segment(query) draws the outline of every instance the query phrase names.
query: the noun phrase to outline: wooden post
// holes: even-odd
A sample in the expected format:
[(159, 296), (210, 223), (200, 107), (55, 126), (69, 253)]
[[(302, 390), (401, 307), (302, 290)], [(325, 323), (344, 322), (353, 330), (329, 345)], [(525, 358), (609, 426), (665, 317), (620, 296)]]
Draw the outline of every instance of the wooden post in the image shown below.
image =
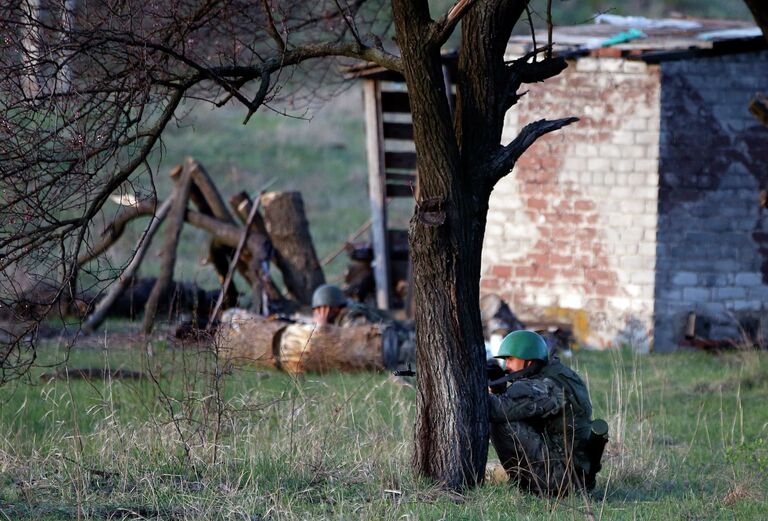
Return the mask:
[(374, 255), (374, 276), (376, 284), (376, 298), (377, 306), (382, 309), (390, 309), (390, 295), (389, 262), (387, 238), (387, 218), (386, 195), (384, 164), (384, 147), (380, 84), (375, 80), (364, 80), (364, 99), (366, 123), (366, 145), (368, 165), (369, 193), (369, 198), (371, 206), (371, 225)]

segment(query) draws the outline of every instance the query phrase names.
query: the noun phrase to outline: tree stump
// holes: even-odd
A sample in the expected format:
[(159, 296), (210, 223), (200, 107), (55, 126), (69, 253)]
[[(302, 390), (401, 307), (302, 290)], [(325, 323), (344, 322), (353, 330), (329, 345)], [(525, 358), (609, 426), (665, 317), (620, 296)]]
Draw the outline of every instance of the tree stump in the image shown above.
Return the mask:
[(310, 304), (313, 290), (326, 281), (316, 254), (305, 213), (302, 198), (300, 192), (271, 192), (262, 195), (265, 225), (275, 251), (276, 262), (282, 273), (287, 288), (295, 300), (305, 305)]

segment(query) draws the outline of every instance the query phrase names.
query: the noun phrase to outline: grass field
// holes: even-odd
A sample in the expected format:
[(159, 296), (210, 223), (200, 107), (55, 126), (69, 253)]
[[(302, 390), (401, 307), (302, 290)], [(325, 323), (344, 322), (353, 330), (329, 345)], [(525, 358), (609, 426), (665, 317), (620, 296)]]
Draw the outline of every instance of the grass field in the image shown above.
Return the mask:
[[(415, 412), (413, 388), (379, 373), (292, 376), (252, 367), (233, 369), (218, 367), (210, 353), (189, 347), (154, 344), (151, 358), (127, 337), (104, 338), (104, 345), (73, 349), (67, 366), (136, 369), (154, 376), (143, 380), (96, 381), (39, 379), (44, 367), (33, 372), (30, 382), (0, 388), (0, 519), (126, 518), (131, 519), (621, 519), (761, 519), (765, 517), (768, 456), (768, 358), (764, 352), (742, 352), (719, 356), (688, 352), (669, 355), (637, 355), (628, 351), (578, 352), (571, 361), (588, 381), (596, 415), (607, 419), (612, 434), (594, 495), (549, 501), (522, 494), (505, 484), (486, 485), (461, 495), (442, 492), (412, 476), (409, 465), (412, 423)], [(67, 357), (65, 349), (49, 344), (41, 350), (42, 363), (56, 363)]]

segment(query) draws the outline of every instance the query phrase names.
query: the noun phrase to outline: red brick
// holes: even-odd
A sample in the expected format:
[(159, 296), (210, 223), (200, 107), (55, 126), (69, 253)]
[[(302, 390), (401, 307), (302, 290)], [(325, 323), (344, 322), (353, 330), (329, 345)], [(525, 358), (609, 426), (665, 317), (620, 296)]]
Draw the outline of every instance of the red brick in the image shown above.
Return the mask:
[(514, 271), (516, 277), (521, 278), (526, 278), (534, 276), (535, 271), (533, 267), (527, 266), (517, 266)]
[(496, 290), (499, 289), (499, 282), (497, 279), (483, 278), (480, 282), (480, 287), (484, 289), (492, 290)]
[(547, 280), (553, 280), (557, 275), (557, 270), (549, 267), (543, 266), (537, 266), (536, 271), (536, 277), (540, 279)]
[(578, 200), (574, 202), (574, 203), (576, 210), (583, 211), (587, 211), (592, 210), (594, 209), (594, 205), (591, 201), (587, 200)]
[(547, 208), (547, 202), (545, 199), (533, 198), (529, 198), (526, 205), (530, 209), (543, 209)]
[(611, 282), (613, 279), (613, 274), (608, 271), (597, 269), (588, 269), (585, 273), (586, 277), (588, 281), (596, 282)]
[(550, 261), (552, 265), (570, 265), (572, 262), (572, 258), (569, 256), (555, 254), (550, 255), (551, 261)]
[(602, 284), (598, 284), (593, 287), (594, 293), (599, 296), (611, 296), (615, 294), (617, 289), (612, 285)]
[(491, 268), (491, 273), (495, 276), (503, 279), (510, 278), (512, 274), (512, 267), (507, 265), (496, 265)]

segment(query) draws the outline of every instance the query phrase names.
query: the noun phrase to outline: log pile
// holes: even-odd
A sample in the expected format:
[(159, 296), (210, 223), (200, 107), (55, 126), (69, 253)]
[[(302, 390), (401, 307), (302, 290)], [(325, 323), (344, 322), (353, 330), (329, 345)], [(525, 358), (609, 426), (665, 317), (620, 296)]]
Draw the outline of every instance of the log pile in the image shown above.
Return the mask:
[[(140, 217), (151, 216), (152, 220), (136, 249), (136, 254), (122, 275), (98, 302), (82, 297), (92, 305), (82, 328), (87, 332), (95, 330), (107, 316), (111, 315), (134, 279), (154, 234), (163, 220), (169, 219), (162, 249), (161, 272), (142, 302), (132, 302), (145, 310), (143, 331), (150, 334), (156, 316), (163, 308), (174, 288), (179, 288), (172, 279), (181, 228), (185, 223), (204, 230), (210, 234), (208, 261), (214, 268), (223, 287), (219, 298), (210, 299), (206, 294), (203, 304), (195, 308), (198, 323), (213, 325), (219, 308), (226, 309), (236, 305), (238, 293), (225, 277), (235, 268), (251, 287), (253, 308), (262, 314), (291, 311), (310, 302), (312, 291), (325, 281), (311, 238), (301, 196), (296, 192), (261, 193), (256, 208), (248, 194), (242, 192), (232, 197), (227, 206), (212, 179), (200, 163), (188, 157), (184, 164), (174, 167), (169, 174), (175, 185), (172, 193), (166, 201), (150, 200), (122, 202), (122, 208), (106, 227), (99, 242), (78, 258), (78, 266), (83, 266), (105, 252), (120, 238), (129, 222)], [(284, 296), (274, 282), (269, 272), (272, 261), (280, 270), (287, 290)], [(255, 212), (250, 222), (246, 222), (251, 210)], [(263, 215), (257, 210), (263, 205)]]

